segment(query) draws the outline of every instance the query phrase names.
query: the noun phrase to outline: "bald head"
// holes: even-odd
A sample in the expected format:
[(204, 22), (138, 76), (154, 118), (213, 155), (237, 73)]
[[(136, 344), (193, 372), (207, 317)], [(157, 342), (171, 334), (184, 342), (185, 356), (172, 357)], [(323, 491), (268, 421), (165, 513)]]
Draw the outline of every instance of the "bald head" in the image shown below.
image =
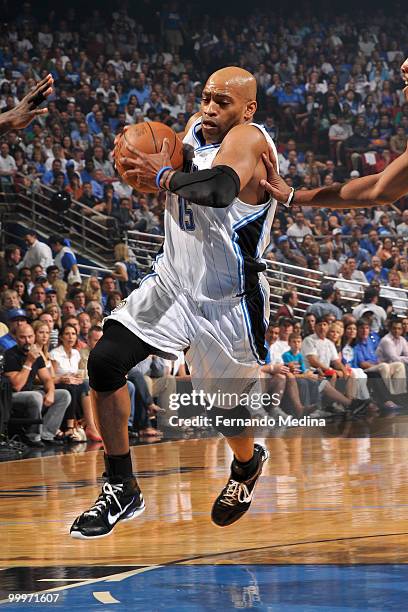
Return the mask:
[(256, 96), (256, 81), (253, 75), (244, 69), (232, 66), (221, 69), (213, 73), (208, 79), (202, 92), (201, 109), (202, 120), (201, 124), (202, 130), (206, 143), (220, 143), (228, 132), (234, 126), (251, 122), (257, 109)]
[(256, 100), (257, 86), (255, 77), (249, 72), (239, 67), (232, 66), (221, 69), (213, 73), (207, 80), (206, 87), (221, 89), (232, 92), (240, 97), (247, 102), (247, 101)]

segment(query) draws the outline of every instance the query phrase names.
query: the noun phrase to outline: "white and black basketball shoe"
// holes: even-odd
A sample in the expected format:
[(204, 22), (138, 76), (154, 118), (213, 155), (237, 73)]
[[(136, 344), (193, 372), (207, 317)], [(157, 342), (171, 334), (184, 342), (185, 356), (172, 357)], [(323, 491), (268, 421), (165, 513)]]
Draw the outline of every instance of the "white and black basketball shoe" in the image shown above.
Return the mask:
[(230, 477), (226, 485), (214, 503), (211, 515), (212, 521), (217, 525), (222, 527), (230, 525), (238, 520), (249, 510), (253, 497), (256, 484), (262, 472), (263, 466), (269, 457), (269, 453), (266, 448), (256, 443), (254, 449), (255, 469), (249, 477), (246, 477), (244, 473), (236, 467), (235, 461), (232, 462)]
[(142, 493), (135, 478), (131, 477), (118, 482), (112, 480), (108, 480), (103, 484), (101, 493), (91, 508), (83, 513), (76, 519), (71, 527), (70, 532), (71, 537), (78, 539), (92, 539), (104, 537), (110, 534), (113, 529), (118, 522), (133, 519), (140, 515), (145, 509), (145, 505)]

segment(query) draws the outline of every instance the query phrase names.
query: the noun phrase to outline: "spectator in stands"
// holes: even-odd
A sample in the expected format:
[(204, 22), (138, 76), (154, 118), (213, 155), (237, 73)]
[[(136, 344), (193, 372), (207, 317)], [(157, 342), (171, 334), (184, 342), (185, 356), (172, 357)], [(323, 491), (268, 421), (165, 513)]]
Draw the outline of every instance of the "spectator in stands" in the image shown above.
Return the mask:
[(43, 312), (38, 318), (38, 322), (41, 322), (47, 324), (49, 329), (49, 334), (48, 349), (51, 350), (59, 345), (58, 344), (59, 332), (58, 328), (54, 325), (54, 321), (52, 315), (48, 312)]
[(336, 277), (340, 269), (340, 263), (336, 260), (331, 257), (330, 251), (328, 247), (324, 245), (322, 245), (319, 252), (320, 256), (320, 262), (319, 267), (320, 271), (324, 273), (327, 276)]
[(332, 376), (332, 370), (340, 372), (344, 378), (348, 377), (347, 371), (341, 361), (334, 345), (327, 337), (329, 326), (326, 320), (321, 316), (316, 319), (315, 333), (306, 337), (302, 343), (302, 354), (304, 358), (307, 369), (312, 369), (320, 374), (324, 376)]
[(388, 285), (382, 288), (381, 293), (382, 296), (387, 298), (392, 301), (393, 311), (397, 313), (402, 314), (407, 310), (408, 304), (407, 297), (407, 293), (402, 289), (400, 279), (399, 272), (395, 270), (390, 270), (388, 277)]
[(283, 317), (278, 320), (279, 330), (279, 337), (274, 343), (270, 345), (267, 357), (266, 358), (266, 364), (282, 363), (281, 358), (282, 354), (290, 350), (290, 347), (288, 341), (289, 337), (293, 332), (293, 327), (294, 323), (293, 319)]
[(7, 143), (3, 142), (0, 146), (0, 185), (2, 190), (6, 191), (10, 191), (11, 186), (12, 188), (13, 181), (18, 170), (15, 159), (10, 153), (10, 149)]
[(380, 306), (378, 305), (379, 295), (379, 290), (376, 288), (371, 286), (365, 289), (362, 303), (355, 307), (352, 313), (356, 320), (362, 318), (368, 312), (373, 312), (372, 330), (378, 334), (385, 324), (387, 317), (385, 310)]
[(103, 318), (103, 309), (101, 303), (96, 301), (91, 301), (87, 303), (86, 312), (90, 315), (92, 325), (98, 325), (102, 322)]
[[(376, 353), (376, 348), (375, 344), (370, 336), (371, 331), (368, 322), (364, 319), (360, 319), (357, 323), (357, 341), (354, 348), (355, 354), (355, 360), (357, 367), (362, 368), (369, 377), (374, 375), (379, 374), (388, 392), (392, 395), (399, 395), (406, 393), (406, 376), (404, 364), (400, 362), (388, 363), (382, 362)], [(390, 399), (383, 402), (386, 408), (391, 408), (396, 405)], [(380, 392), (380, 388), (377, 384), (377, 392)]]
[(402, 211), (402, 221), (399, 225), (398, 224), (396, 229), (399, 236), (403, 236), (404, 238), (408, 238), (408, 209)]
[(340, 308), (333, 303), (336, 298), (336, 290), (333, 284), (328, 283), (321, 286), (321, 299), (307, 307), (306, 314), (313, 314), (316, 318), (320, 318), (326, 314), (333, 314), (336, 320), (340, 320), (343, 314)]
[(78, 319), (80, 331), (79, 335), (79, 339), (83, 342), (88, 343), (88, 337), (89, 331), (91, 327), (91, 320), (89, 315), (87, 312), (83, 311), (78, 314)]
[(381, 339), (376, 351), (377, 356), (380, 362), (391, 364), (393, 363), (400, 362), (408, 365), (408, 342), (403, 336), (403, 326), (401, 320), (397, 318), (394, 319), (389, 322), (389, 333), (387, 334)]
[(14, 244), (10, 244), (5, 246), (4, 257), (0, 257), (0, 278), (5, 278), (11, 273), (15, 279), (18, 275), (18, 265), (21, 260), (21, 251), (20, 247)]
[(353, 271), (349, 263), (344, 262), (341, 268), (341, 273), (339, 276), (339, 280), (335, 282), (334, 288), (340, 290), (342, 298), (354, 298), (358, 299), (363, 292), (363, 287), (355, 281), (353, 281), (352, 276)]
[(19, 328), (27, 325), (28, 319), (26, 311), (22, 309), (17, 308), (9, 311), (8, 314), (8, 325), (9, 331), (5, 334), (0, 337), (0, 352), (3, 353), (7, 350), (17, 345), (16, 338), (16, 334)]
[(276, 320), (278, 320), (282, 317), (293, 319), (296, 313), (294, 312), (298, 305), (298, 296), (296, 290), (286, 291), (282, 296), (282, 306), (280, 306), (275, 316)]
[(304, 338), (314, 333), (315, 330), (316, 318), (315, 314), (306, 312), (304, 317), (302, 329), (302, 337)]
[(88, 303), (91, 301), (96, 301), (100, 303), (102, 295), (101, 288), (98, 278), (94, 276), (90, 276), (90, 277), (84, 280), (82, 286), (85, 293), (86, 301)]
[(73, 284), (75, 282), (82, 282), (79, 272), (76, 257), (70, 246), (68, 246), (66, 239), (59, 238), (58, 236), (51, 236), (49, 240), (52, 249), (55, 254), (55, 264), (58, 268), (63, 280), (69, 284)]
[(36, 231), (32, 230), (27, 230), (24, 236), (24, 240), (28, 248), (22, 261), (19, 266), (20, 268), (25, 267), (31, 267), (39, 264), (44, 270), (53, 263), (52, 251), (48, 245), (38, 240)]
[(312, 231), (309, 225), (305, 221), (304, 213), (300, 211), (295, 214), (295, 221), (287, 230), (287, 235), (295, 239), (299, 243), (301, 243), (303, 239), (306, 235), (312, 235)]
[(102, 278), (101, 289), (102, 292), (101, 297), (101, 302), (104, 312), (108, 313), (107, 308), (107, 304), (109, 295), (114, 291), (116, 291), (116, 284), (114, 276), (111, 274), (107, 274)]
[(75, 307), (76, 311), (76, 315), (85, 312), (86, 300), (85, 293), (81, 287), (77, 287), (72, 290), (69, 295), (70, 299), (73, 303)]
[[(70, 401), (69, 394), (63, 390), (56, 390), (53, 380), (35, 343), (35, 335), (32, 327), (26, 323), (16, 331), (16, 346), (6, 351), (4, 371), (10, 382), (13, 390), (12, 399), (12, 414), (18, 416), (35, 420), (42, 420), (42, 424), (34, 424), (26, 427), (24, 441), (31, 447), (43, 448), (45, 443), (54, 443), (56, 433), (59, 429), (66, 410)], [(37, 376), (43, 389), (34, 390), (34, 383)]]
[(381, 258), (376, 255), (374, 255), (371, 260), (371, 268), (365, 274), (367, 280), (370, 284), (374, 279), (384, 284), (388, 281), (388, 270), (382, 266)]
[[(55, 384), (57, 388), (65, 389), (69, 392), (71, 401), (68, 409), (65, 415), (64, 437), (66, 441), (71, 443), (85, 441), (86, 438), (97, 441), (101, 440), (94, 421), (92, 409), (89, 396), (89, 385), (84, 382), (84, 372), (79, 371), (80, 354), (78, 350), (74, 348), (78, 339), (75, 327), (71, 324), (66, 323), (62, 328), (60, 335), (60, 345), (49, 353), (55, 373)], [(75, 428), (75, 420), (83, 419), (86, 430), (86, 437), (83, 436), (80, 428)]]
[(76, 309), (74, 304), (71, 300), (67, 300), (62, 304), (61, 308), (61, 312), (63, 319), (65, 319), (70, 316), (76, 316)]
[(52, 265), (46, 269), (48, 283), (57, 293), (57, 301), (59, 305), (62, 305), (66, 297), (68, 284), (59, 277), (60, 272), (58, 266)]
[[(151, 355), (131, 369), (128, 375), (128, 379), (135, 385), (136, 391), (135, 404), (137, 408), (135, 416), (135, 424), (141, 437), (148, 436), (158, 437), (162, 435), (160, 431), (150, 426), (149, 421), (149, 417), (159, 413), (160, 409), (168, 410), (170, 394), (175, 392), (176, 388), (176, 382), (175, 377), (169, 375), (169, 369), (164, 360), (158, 356)], [(153, 400), (154, 397), (158, 397), (158, 407)], [(144, 378), (145, 386), (144, 386), (140, 375)]]

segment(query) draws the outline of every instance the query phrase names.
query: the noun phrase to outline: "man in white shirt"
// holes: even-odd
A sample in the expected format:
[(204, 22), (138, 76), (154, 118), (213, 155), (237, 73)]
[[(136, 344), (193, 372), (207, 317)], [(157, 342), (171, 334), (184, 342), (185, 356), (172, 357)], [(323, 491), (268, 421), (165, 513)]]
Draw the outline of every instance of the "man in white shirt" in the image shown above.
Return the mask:
[(341, 266), (337, 260), (331, 258), (329, 249), (325, 246), (323, 244), (320, 248), (320, 265), (319, 269), (327, 276), (335, 277), (337, 276)]
[(33, 230), (28, 230), (24, 236), (24, 240), (28, 247), (28, 249), (23, 259), (18, 266), (20, 268), (26, 267), (31, 268), (32, 266), (39, 265), (45, 270), (49, 266), (53, 265), (53, 258), (51, 248), (46, 244), (38, 240), (36, 232)]
[(14, 159), (9, 153), (9, 145), (6, 143), (2, 143), (0, 147), (0, 179), (2, 183), (3, 181), (7, 184), (11, 184), (15, 175), (17, 171), (17, 167)]
[(403, 336), (403, 329), (401, 320), (395, 319), (390, 322), (390, 332), (382, 338), (377, 348), (376, 353), (381, 362), (390, 363), (400, 362), (408, 364), (408, 342)]
[(269, 364), (282, 364), (283, 362), (282, 357), (283, 353), (290, 350), (290, 346), (288, 342), (288, 338), (293, 331), (293, 321), (288, 318), (281, 318), (279, 321), (279, 339), (271, 345), (268, 354), (266, 361)]
[(373, 317), (371, 329), (377, 334), (385, 323), (387, 316), (385, 311), (382, 307), (378, 305), (379, 291), (376, 287), (371, 287), (366, 288), (364, 294), (363, 302), (353, 309), (352, 314), (356, 320), (363, 318), (364, 314), (371, 311), (373, 313)]
[(341, 270), (341, 274), (339, 276), (339, 280), (335, 283), (334, 287), (342, 292), (342, 297), (360, 298), (363, 292), (363, 286), (352, 280), (352, 271), (349, 264), (345, 262), (342, 266)]
[(322, 317), (317, 320), (315, 327), (315, 333), (305, 338), (302, 343), (302, 347), (301, 351), (305, 361), (305, 365), (307, 369), (316, 369), (322, 372), (332, 367), (345, 373), (345, 369), (339, 357), (339, 355), (333, 342), (327, 338), (329, 326), (325, 319)]
[(287, 230), (287, 235), (293, 238), (295, 238), (298, 243), (301, 243), (303, 239), (306, 235), (312, 235), (311, 229), (306, 225), (304, 216), (303, 212), (298, 211), (295, 216), (295, 221)]

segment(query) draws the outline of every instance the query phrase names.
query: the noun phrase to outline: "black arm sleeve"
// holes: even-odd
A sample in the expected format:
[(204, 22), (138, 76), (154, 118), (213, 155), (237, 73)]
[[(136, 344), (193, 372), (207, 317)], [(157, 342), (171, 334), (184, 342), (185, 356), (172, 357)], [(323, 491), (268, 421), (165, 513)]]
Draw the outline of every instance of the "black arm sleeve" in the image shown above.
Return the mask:
[(178, 171), (174, 173), (170, 180), (169, 187), (171, 191), (196, 204), (211, 207), (220, 208), (224, 208), (230, 205), (233, 200), (240, 193), (240, 180), (237, 174), (231, 167), (224, 165), (220, 165), (213, 168), (194, 172), (190, 174)]

